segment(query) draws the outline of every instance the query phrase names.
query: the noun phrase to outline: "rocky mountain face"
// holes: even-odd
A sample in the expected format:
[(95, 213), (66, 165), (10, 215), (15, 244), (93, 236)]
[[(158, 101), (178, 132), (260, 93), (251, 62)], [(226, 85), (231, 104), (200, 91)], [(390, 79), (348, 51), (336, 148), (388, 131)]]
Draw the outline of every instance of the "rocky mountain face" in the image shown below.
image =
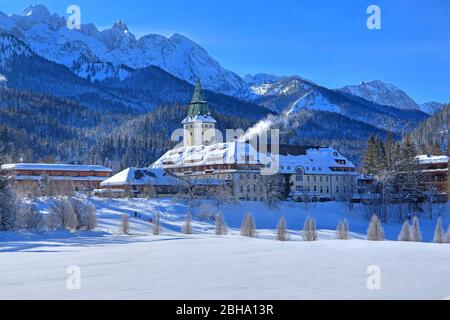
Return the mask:
[(379, 104), (407, 110), (420, 110), (420, 106), (403, 91), (391, 84), (388, 84), (378, 80), (370, 82), (363, 82), (359, 85), (353, 86), (347, 86), (338, 90), (338, 91), (364, 98), (366, 100)]
[(133, 35), (124, 22), (118, 21), (111, 28), (100, 31), (92, 24), (83, 24), (80, 30), (70, 30), (66, 27), (64, 18), (54, 14), (50, 14), (46, 7), (41, 5), (35, 5), (26, 9), (22, 15), (14, 15), (8, 16), (0, 12), (0, 31), (12, 34), (27, 44), (37, 54), (49, 60), (66, 66), (78, 76), (94, 81), (101, 81), (107, 79), (124, 80), (129, 74), (129, 68), (134, 69), (144, 68), (150, 66), (157, 66), (169, 73), (192, 84), (200, 77), (205, 88), (220, 93), (236, 96), (242, 96), (246, 88), (243, 80), (236, 74), (225, 69), (201, 47), (191, 40), (179, 34), (175, 34), (169, 37), (154, 34), (150, 34), (138, 39)]

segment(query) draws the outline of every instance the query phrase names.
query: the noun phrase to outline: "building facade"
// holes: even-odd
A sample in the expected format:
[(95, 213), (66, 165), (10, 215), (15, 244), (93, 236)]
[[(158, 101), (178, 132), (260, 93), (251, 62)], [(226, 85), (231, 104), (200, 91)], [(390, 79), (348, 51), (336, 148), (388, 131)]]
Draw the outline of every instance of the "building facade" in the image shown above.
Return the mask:
[[(212, 118), (208, 105), (203, 95), (200, 83), (198, 81), (193, 97), (188, 116), (182, 123), (184, 127), (184, 146), (180, 148), (169, 151), (150, 167), (168, 170), (179, 176), (191, 179), (210, 179), (223, 181), (228, 193), (236, 200), (264, 201), (274, 198), (279, 198), (310, 201), (329, 200), (345, 200), (350, 199), (357, 189), (357, 174), (354, 165), (333, 148), (276, 145), (267, 147), (270, 151), (261, 152), (256, 144), (238, 140), (224, 143), (215, 141), (215, 130), (216, 120)], [(274, 166), (278, 169), (266, 175), (265, 170), (269, 166)]]
[(434, 189), (441, 197), (446, 196), (447, 199), (450, 195), (449, 167), (450, 158), (447, 156), (436, 156), (422, 155), (417, 157), (421, 171), (422, 175), (423, 186), (424, 190), (429, 190)]
[(38, 164), (18, 163), (16, 164), (8, 164), (2, 165), (1, 169), (15, 187), (19, 190), (25, 193), (29, 192), (33, 192), (43, 188), (43, 184), (47, 184), (48, 188), (56, 192), (85, 191), (92, 190), (99, 187), (101, 182), (109, 178), (113, 170), (102, 166), (92, 165), (45, 164)]

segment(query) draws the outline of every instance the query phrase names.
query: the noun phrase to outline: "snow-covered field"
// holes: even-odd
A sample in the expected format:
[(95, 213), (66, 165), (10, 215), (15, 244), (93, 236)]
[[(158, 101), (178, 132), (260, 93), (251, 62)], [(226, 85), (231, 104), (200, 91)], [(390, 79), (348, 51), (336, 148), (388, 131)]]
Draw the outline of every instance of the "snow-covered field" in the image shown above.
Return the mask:
[[(213, 235), (213, 222), (200, 215), (206, 210), (204, 203), (195, 203), (192, 209), (186, 204), (165, 199), (160, 200), (126, 199), (109, 200), (93, 198), (99, 217), (98, 231), (79, 234), (57, 232), (46, 234), (24, 234), (0, 233), (0, 299), (30, 298), (53, 299), (298, 299), (439, 299), (450, 298), (450, 245), (426, 243), (403, 243), (395, 241), (370, 242), (363, 239), (368, 223), (360, 206), (349, 212), (345, 204), (335, 203), (310, 204), (307, 211), (303, 204), (283, 203), (276, 209), (269, 210), (264, 204), (256, 203), (227, 204), (219, 208), (230, 227), (230, 235), (219, 238)], [(320, 241), (310, 243), (301, 241), (300, 230), (307, 215), (317, 217)], [(238, 230), (243, 216), (248, 210), (254, 214), (258, 230), (258, 239), (241, 238)], [(343, 216), (348, 218), (354, 239), (349, 241), (333, 241), (336, 224)], [(275, 227), (281, 214), (285, 216), (291, 233), (290, 242), (279, 242), (274, 239)], [(69, 266), (78, 266), (81, 273), (81, 290), (69, 290), (66, 281), (75, 275), (66, 273)], [(194, 235), (186, 236), (179, 233), (184, 215), (190, 210), (194, 213)], [(161, 213), (164, 233), (160, 236), (151, 236), (151, 225), (147, 221), (156, 211)], [(120, 216), (125, 213), (130, 215), (131, 235), (119, 235)], [(430, 241), (436, 221), (429, 222), (424, 217), (421, 222), (425, 241)], [(385, 226), (387, 238), (396, 239), (401, 226), (393, 223)], [(380, 280), (380, 290), (368, 290), (367, 279)], [(449, 222), (448, 208), (435, 208), (443, 213), (445, 227)], [(45, 212), (48, 203), (42, 202), (39, 207)], [(142, 219), (134, 219), (135, 211)], [(213, 210), (210, 202), (208, 211)]]

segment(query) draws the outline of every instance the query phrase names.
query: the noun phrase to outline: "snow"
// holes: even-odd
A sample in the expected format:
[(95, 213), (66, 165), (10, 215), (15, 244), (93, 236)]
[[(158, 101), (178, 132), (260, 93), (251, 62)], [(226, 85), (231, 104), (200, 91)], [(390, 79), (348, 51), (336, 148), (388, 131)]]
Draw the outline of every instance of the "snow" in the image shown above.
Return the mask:
[(355, 86), (347, 86), (343, 88), (339, 89), (339, 91), (354, 95), (365, 99), (381, 105), (391, 106), (396, 108), (410, 110), (420, 110), (419, 105), (403, 91), (394, 86), (394, 85), (377, 80), (370, 82), (363, 82), (359, 85)]
[[(17, 27), (16, 35), (23, 41), (29, 45), (34, 52), (50, 60), (64, 65), (71, 69), (77, 75), (88, 79), (101, 80), (110, 78), (123, 80), (127, 76), (126, 69), (121, 68), (122, 65), (135, 69), (143, 68), (154, 65), (194, 85), (197, 79), (201, 78), (205, 88), (217, 92), (237, 96), (247, 91), (244, 81), (236, 74), (225, 69), (201, 47), (193, 41), (179, 34), (175, 34), (169, 37), (151, 34), (137, 39), (122, 20), (117, 22), (110, 28), (100, 31), (92, 24), (82, 25), (81, 30), (69, 30), (65, 25), (65, 19), (56, 15), (50, 15), (45, 6), (39, 5), (28, 8), (23, 15), (13, 15), (9, 17), (0, 13), (0, 28), (4, 27), (7, 31)], [(74, 46), (69, 50), (70, 44), (83, 42), (95, 58), (88, 61), (79, 68), (79, 60), (83, 58), (85, 50)], [(119, 67), (114, 70), (96, 67), (89, 73), (82, 71), (90, 68), (91, 64), (108, 64)]]
[[(359, 175), (355, 172), (343, 171), (333, 171), (332, 168), (337, 168), (354, 170), (356, 166), (338, 152), (332, 148), (298, 147), (304, 151), (299, 153), (289, 147), (281, 147), (278, 155), (259, 152), (250, 144), (238, 141), (230, 143), (222, 143), (206, 146), (183, 147), (178, 149), (171, 150), (164, 155), (150, 167), (155, 168), (194, 167), (199, 166), (223, 164), (250, 164), (257, 165), (274, 163), (278, 162), (280, 173), (288, 174), (286, 173), (295, 174), (297, 167), (302, 167), (305, 174), (316, 175)], [(344, 161), (339, 163), (336, 161)]]
[(301, 98), (293, 103), (289, 111), (288, 110), (288, 115), (295, 113), (297, 113), (302, 110), (315, 110), (333, 112), (340, 112), (340, 108), (336, 105), (332, 103), (320, 93), (316, 91), (311, 91), (306, 94)]
[(142, 169), (134, 168), (129, 168), (100, 183), (102, 187), (126, 186), (127, 185), (152, 185), (159, 186), (178, 185), (183, 182), (178, 179), (168, 174), (162, 169), (152, 169), (146, 168)]
[(103, 166), (97, 165), (82, 165), (60, 164), (56, 164), (34, 163), (18, 163), (14, 164), (6, 164), (1, 167), (4, 170), (29, 170), (60, 171), (84, 171), (105, 172), (112, 172), (112, 170)]
[(203, 123), (207, 123), (216, 124), (217, 122), (212, 116), (208, 115), (197, 115), (197, 116), (185, 118), (182, 122), (182, 124), (187, 124), (196, 122)]
[(422, 104), (420, 106), (421, 111), (430, 115), (434, 115), (436, 113), (440, 111), (444, 108), (445, 104), (444, 103), (436, 102), (430, 102)]
[(425, 155), (421, 155), (416, 157), (420, 164), (431, 164), (448, 163), (450, 162), (450, 158), (447, 156), (435, 156)]
[[(450, 295), (450, 245), (429, 243), (369, 242), (360, 234), (365, 232), (368, 222), (362, 215), (362, 207), (357, 205), (352, 213), (341, 203), (313, 203), (306, 211), (304, 204), (282, 203), (275, 210), (255, 202), (243, 202), (239, 204), (227, 204), (219, 208), (231, 228), (231, 234), (220, 238), (213, 235), (213, 222), (200, 216), (201, 207), (207, 205), (212, 209), (213, 202), (198, 203), (193, 206), (167, 199), (110, 199), (91, 198), (91, 202), (96, 206), (99, 217), (99, 229), (95, 232), (79, 233), (57, 232), (46, 234), (24, 234), (0, 233), (0, 256), (1, 262), (0, 287), (0, 299), (190, 299), (199, 300), (222, 299), (444, 299)], [(301, 241), (299, 230), (308, 214), (318, 219), (319, 241), (310, 243)], [(241, 238), (237, 229), (246, 211), (253, 211), (258, 229), (258, 239)], [(353, 241), (333, 241), (335, 225), (343, 216), (349, 220)], [(66, 286), (68, 266), (79, 266), (81, 270), (81, 290), (69, 290)], [(275, 226), (282, 214), (286, 217), (291, 241), (283, 242), (275, 241)], [(368, 290), (368, 266), (378, 266), (381, 270), (381, 290)], [(163, 235), (151, 236), (151, 227), (146, 219), (158, 211), (162, 216)], [(186, 236), (179, 233), (185, 213), (193, 212), (194, 235)], [(131, 235), (127, 236), (117, 234), (123, 213), (130, 215)], [(435, 222), (425, 219), (420, 220), (426, 242), (430, 240)], [(402, 225), (393, 223), (385, 226), (387, 237), (394, 240)], [(41, 200), (40, 209), (45, 211), (49, 205), (48, 201)], [(446, 225), (450, 222), (448, 208), (443, 218)], [(134, 211), (142, 215), (141, 219), (134, 219)]]

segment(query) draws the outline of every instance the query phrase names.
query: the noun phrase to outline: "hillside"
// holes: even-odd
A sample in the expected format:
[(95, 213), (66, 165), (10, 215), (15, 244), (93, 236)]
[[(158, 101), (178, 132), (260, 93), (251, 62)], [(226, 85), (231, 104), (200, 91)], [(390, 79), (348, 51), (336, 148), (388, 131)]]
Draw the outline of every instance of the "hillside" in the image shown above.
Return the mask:
[(448, 149), (450, 138), (450, 105), (448, 105), (439, 112), (435, 114), (416, 129), (412, 132), (411, 136), (418, 146), (422, 145), (437, 144), (442, 147), (440, 148), (445, 151), (447, 147)]

